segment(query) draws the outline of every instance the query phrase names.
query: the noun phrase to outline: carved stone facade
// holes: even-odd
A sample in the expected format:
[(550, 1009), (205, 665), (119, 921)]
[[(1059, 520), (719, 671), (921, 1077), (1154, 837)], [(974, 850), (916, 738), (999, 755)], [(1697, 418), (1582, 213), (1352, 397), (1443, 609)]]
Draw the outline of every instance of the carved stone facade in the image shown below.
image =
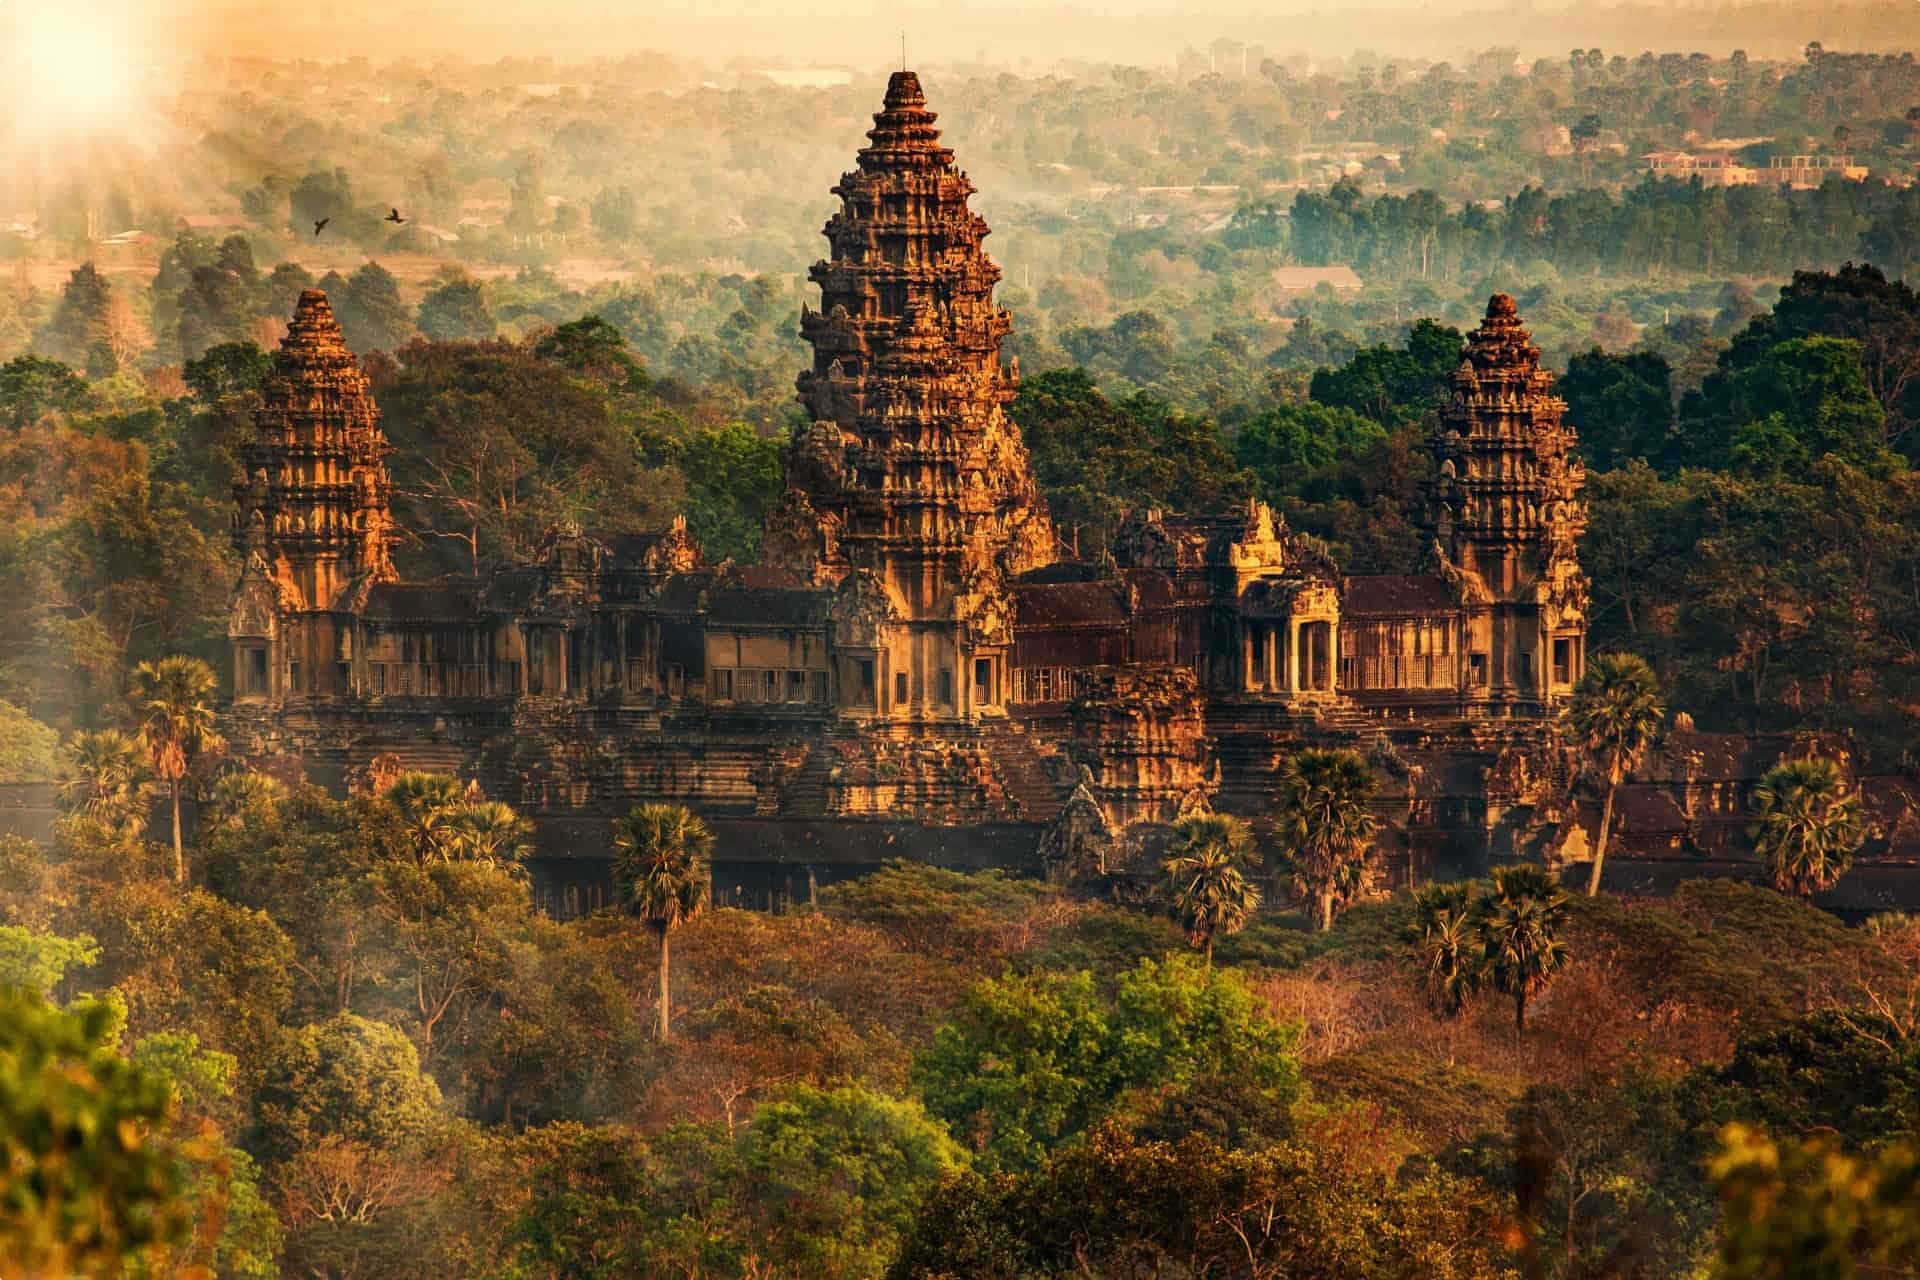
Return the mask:
[(1474, 704), (1490, 708), (1538, 710), (1566, 697), (1583, 672), (1588, 586), (1575, 552), (1587, 516), (1580, 496), (1585, 467), (1575, 454), (1576, 434), (1562, 421), (1567, 405), (1551, 392), (1552, 375), (1539, 367), (1539, 354), (1507, 294), (1493, 297), (1482, 325), (1470, 335), (1432, 446), (1435, 468), (1429, 483), (1435, 564), (1465, 606), (1466, 695)]
[(999, 359), (1013, 317), (992, 300), (1000, 272), (982, 250), (989, 228), (967, 205), (974, 188), (940, 141), (915, 73), (895, 72), (856, 166), (832, 189), (843, 205), (824, 227), (832, 256), (813, 265), (809, 277), (821, 288), (821, 309), (802, 309), (801, 332), (814, 349), (814, 365), (797, 380), (811, 422), (790, 443), (787, 492), (768, 546), (772, 561), (824, 584), (861, 572), (876, 575), (892, 607), (866, 640), (877, 684), (867, 711), (873, 719), (942, 720), (1005, 713), (1010, 635), (1009, 577), (1055, 559), (1056, 540), (1018, 431), (1005, 413), (1018, 388), (1018, 370)]
[(1586, 590), (1572, 549), (1582, 521), (1572, 434), (1509, 299), (1496, 297), (1472, 339), (1433, 445), (1428, 573), (1344, 576), (1323, 547), (1257, 501), (1225, 513), (1133, 512), (1098, 563), (1063, 554), (1009, 409), (1019, 374), (999, 356), (1013, 319), (992, 300), (998, 272), (981, 249), (986, 232), (912, 72), (896, 73), (826, 231), (832, 256), (812, 268), (822, 305), (801, 318), (815, 360), (797, 386), (809, 418), (788, 441), (785, 494), (767, 519), (762, 565), (708, 565), (683, 522), (647, 536), (555, 528), (531, 560), (476, 578), (397, 581), (378, 412), (320, 293), (303, 294), (268, 386), (237, 493), (235, 536), (248, 558), (234, 600), (234, 742), (257, 759), (280, 757), (339, 787), (401, 765), (458, 772), (534, 815), (549, 859), (605, 856), (608, 818), (643, 800), (692, 803), (720, 826), (722, 863), (817, 865), (899, 856), (1136, 874), (1168, 822), (1209, 805), (1257, 816), (1273, 799), (1280, 761), (1304, 743), (1356, 745), (1396, 761), (1385, 804), (1427, 856), (1465, 832), (1489, 847), (1541, 798), (1510, 786), (1512, 751), (1539, 753), (1549, 715), (1580, 674)]
[(396, 533), (389, 510), (390, 481), (383, 461), (391, 449), (380, 427), (378, 410), (322, 292), (302, 292), (254, 414), (255, 436), (242, 448), (242, 477), (235, 482), (234, 544), (244, 557), (244, 569), (228, 624), (234, 647), (234, 686), (241, 697), (273, 697), (291, 693), (345, 695), (354, 687), (346, 672), (354, 657), (352, 619), (364, 606), (372, 586), (397, 580), (389, 550)]

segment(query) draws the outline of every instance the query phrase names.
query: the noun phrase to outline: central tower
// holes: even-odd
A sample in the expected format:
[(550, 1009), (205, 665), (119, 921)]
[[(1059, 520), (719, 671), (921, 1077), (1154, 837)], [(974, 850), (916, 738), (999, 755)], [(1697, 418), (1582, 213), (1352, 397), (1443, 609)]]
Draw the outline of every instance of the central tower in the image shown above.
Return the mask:
[(833, 189), (842, 206), (823, 227), (832, 255), (809, 271), (822, 296), (820, 310), (802, 309), (801, 334), (814, 350), (813, 365), (796, 384), (810, 423), (796, 432), (787, 454), (787, 497), (770, 519), (765, 544), (768, 557), (840, 592), (835, 619), (862, 619), (837, 636), (838, 648), (874, 650), (873, 666), (841, 673), (847, 706), (891, 718), (973, 718), (1004, 706), (1011, 617), (1007, 578), (1055, 559), (1056, 540), (1020, 437), (1005, 409), (1018, 390), (1018, 369), (1001, 365), (1000, 347), (1013, 321), (991, 296), (1000, 273), (981, 248), (989, 227), (966, 203), (974, 189), (940, 139), (915, 73), (894, 73), (856, 165)]

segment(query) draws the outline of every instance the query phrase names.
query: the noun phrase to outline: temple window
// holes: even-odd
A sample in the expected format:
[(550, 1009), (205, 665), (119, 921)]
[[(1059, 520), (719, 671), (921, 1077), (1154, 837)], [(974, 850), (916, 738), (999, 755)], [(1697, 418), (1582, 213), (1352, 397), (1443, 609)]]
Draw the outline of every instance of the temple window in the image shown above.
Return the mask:
[(906, 704), (909, 700), (909, 678), (907, 673), (902, 672), (895, 675), (894, 703), (899, 704)]
[(974, 700), (981, 704), (992, 704), (995, 700), (993, 693), (993, 663), (991, 659), (980, 658), (974, 660)]
[(1488, 663), (1488, 655), (1484, 652), (1478, 652), (1470, 655), (1469, 660), (1470, 682), (1472, 686), (1483, 688), (1489, 684)]
[(730, 701), (733, 696), (733, 682), (734, 672), (730, 669), (716, 669), (712, 674), (712, 684), (711, 695), (715, 700), (724, 701)]
[(875, 666), (873, 659), (856, 659), (856, 666), (858, 697), (858, 705), (872, 708), (876, 702)]
[(1572, 644), (1568, 638), (1558, 638), (1553, 641), (1553, 679), (1556, 684), (1566, 685), (1572, 682)]
[(302, 691), (302, 672), (301, 663), (297, 661), (290, 661), (289, 666), (289, 689), (296, 693)]
[(942, 705), (951, 705), (954, 699), (954, 691), (953, 672), (947, 668), (941, 668), (938, 674), (938, 702)]
[(256, 645), (243, 648), (240, 669), (241, 694), (248, 696), (264, 696), (269, 692), (268, 681), (268, 657), (265, 645)]

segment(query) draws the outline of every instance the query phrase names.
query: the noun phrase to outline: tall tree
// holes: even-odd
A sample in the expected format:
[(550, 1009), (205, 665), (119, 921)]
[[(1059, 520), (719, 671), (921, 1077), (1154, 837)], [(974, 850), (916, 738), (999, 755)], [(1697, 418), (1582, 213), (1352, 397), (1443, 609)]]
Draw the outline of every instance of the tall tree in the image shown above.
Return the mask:
[(209, 1206), (208, 1222), (198, 1224), (185, 1192), (183, 1152), (167, 1133), (174, 1092), (166, 1076), (122, 1056), (114, 1045), (121, 1029), (115, 1005), (90, 1000), (63, 1011), (28, 990), (0, 989), (0, 1159), (8, 1171), (5, 1214), (0, 1214), (0, 1255), (10, 1276), (119, 1275), (143, 1270), (159, 1250), (187, 1240), (198, 1225), (217, 1233), (219, 1212)]
[(1483, 970), (1470, 887), (1463, 883), (1429, 885), (1415, 896), (1414, 919), (1408, 931), (1411, 962), (1420, 975), (1428, 1005), (1438, 1017), (1449, 1020), (1460, 1016), (1480, 987)]
[(1524, 1034), (1528, 1005), (1546, 991), (1572, 958), (1560, 933), (1564, 927), (1568, 897), (1541, 867), (1525, 864), (1496, 868), (1492, 890), (1477, 900), (1475, 926), (1482, 948), (1482, 963), (1489, 983), (1514, 1001), (1516, 1030)]
[(1836, 761), (1812, 757), (1783, 763), (1768, 772), (1755, 788), (1753, 802), (1757, 817), (1750, 830), (1757, 855), (1773, 884), (1782, 892), (1807, 899), (1834, 886), (1845, 873), (1864, 835), (1864, 822), (1859, 793), (1849, 786)]
[(1590, 897), (1598, 894), (1618, 787), (1640, 763), (1659, 730), (1665, 712), (1656, 675), (1644, 660), (1632, 654), (1600, 654), (1590, 663), (1569, 705), (1568, 731), (1573, 745), (1586, 756), (1586, 765), (1604, 789), (1604, 800), (1595, 839), (1587, 893)]
[(491, 338), (497, 333), (497, 323), (487, 305), (484, 286), (473, 278), (457, 273), (442, 277), (422, 300), (418, 309), (417, 322), (422, 333), (436, 341), (476, 341)]
[(1369, 883), (1377, 820), (1366, 808), (1377, 783), (1365, 758), (1356, 751), (1307, 749), (1294, 754), (1282, 768), (1283, 797), (1273, 819), (1282, 848), (1282, 866), (1290, 880), (1293, 894), (1309, 905), (1315, 930), (1330, 930), (1337, 912), (1357, 898)]
[(1656, 352), (1640, 350), (1615, 355), (1597, 348), (1574, 354), (1556, 389), (1568, 401), (1568, 421), (1578, 430), (1582, 455), (1595, 470), (1612, 470), (1638, 457), (1657, 463), (1665, 458), (1673, 415), (1672, 374), (1668, 361)]
[(669, 934), (681, 923), (699, 914), (709, 902), (711, 883), (709, 858), (714, 838), (703, 820), (684, 806), (653, 804), (640, 806), (616, 823), (614, 882), (620, 903), (656, 933), (659, 954), (658, 1033), (662, 1043), (670, 1038)]
[(185, 884), (187, 872), (181, 828), (181, 798), (196, 761), (223, 748), (217, 729), (217, 711), (213, 702), (218, 682), (211, 668), (199, 659), (176, 654), (154, 662), (143, 662), (131, 673), (128, 696), (156, 779), (169, 791), (176, 883)]
[(408, 770), (401, 774), (388, 786), (383, 797), (401, 813), (409, 843), (422, 863), (447, 857), (456, 838), (453, 821), (465, 802), (460, 782), (450, 775)]
[(480, 800), (464, 804), (454, 812), (448, 822), (451, 843), (461, 857), (506, 865), (516, 864), (527, 851), (531, 825), (504, 802)]
[(1162, 867), (1164, 878), (1162, 891), (1193, 948), (1202, 950), (1210, 966), (1216, 935), (1238, 933), (1251, 919), (1262, 901), (1258, 887), (1247, 877), (1246, 870), (1258, 860), (1258, 851), (1245, 822), (1228, 815), (1209, 814), (1188, 816), (1176, 824), (1173, 839)]
[(147, 809), (148, 786), (152, 776), (145, 747), (137, 738), (114, 729), (75, 733), (65, 752), (63, 776), (58, 792), (61, 809), (97, 822), (116, 835), (135, 837)]
[(36, 344), (49, 356), (71, 365), (85, 367), (93, 360), (95, 346), (105, 340), (109, 328), (112, 294), (111, 286), (90, 261), (74, 269), (62, 290), (60, 300)]
[(377, 261), (369, 261), (353, 272), (338, 295), (330, 291), (330, 298), (343, 296), (344, 305), (340, 307), (340, 322), (349, 345), (359, 355), (373, 350), (397, 350), (415, 335), (413, 320), (401, 296), (397, 279)]

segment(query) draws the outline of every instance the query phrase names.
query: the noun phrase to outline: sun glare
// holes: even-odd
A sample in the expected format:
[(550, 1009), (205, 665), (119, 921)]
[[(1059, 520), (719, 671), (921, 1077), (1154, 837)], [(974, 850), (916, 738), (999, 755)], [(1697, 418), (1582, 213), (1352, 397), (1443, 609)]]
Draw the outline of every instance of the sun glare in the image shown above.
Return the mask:
[(16, 138), (41, 142), (77, 141), (128, 136), (141, 130), (144, 123), (142, 108), (148, 67), (141, 34), (129, 9), (113, 5), (80, 3), (62, 4), (49, 0), (0, 0), (0, 92)]

